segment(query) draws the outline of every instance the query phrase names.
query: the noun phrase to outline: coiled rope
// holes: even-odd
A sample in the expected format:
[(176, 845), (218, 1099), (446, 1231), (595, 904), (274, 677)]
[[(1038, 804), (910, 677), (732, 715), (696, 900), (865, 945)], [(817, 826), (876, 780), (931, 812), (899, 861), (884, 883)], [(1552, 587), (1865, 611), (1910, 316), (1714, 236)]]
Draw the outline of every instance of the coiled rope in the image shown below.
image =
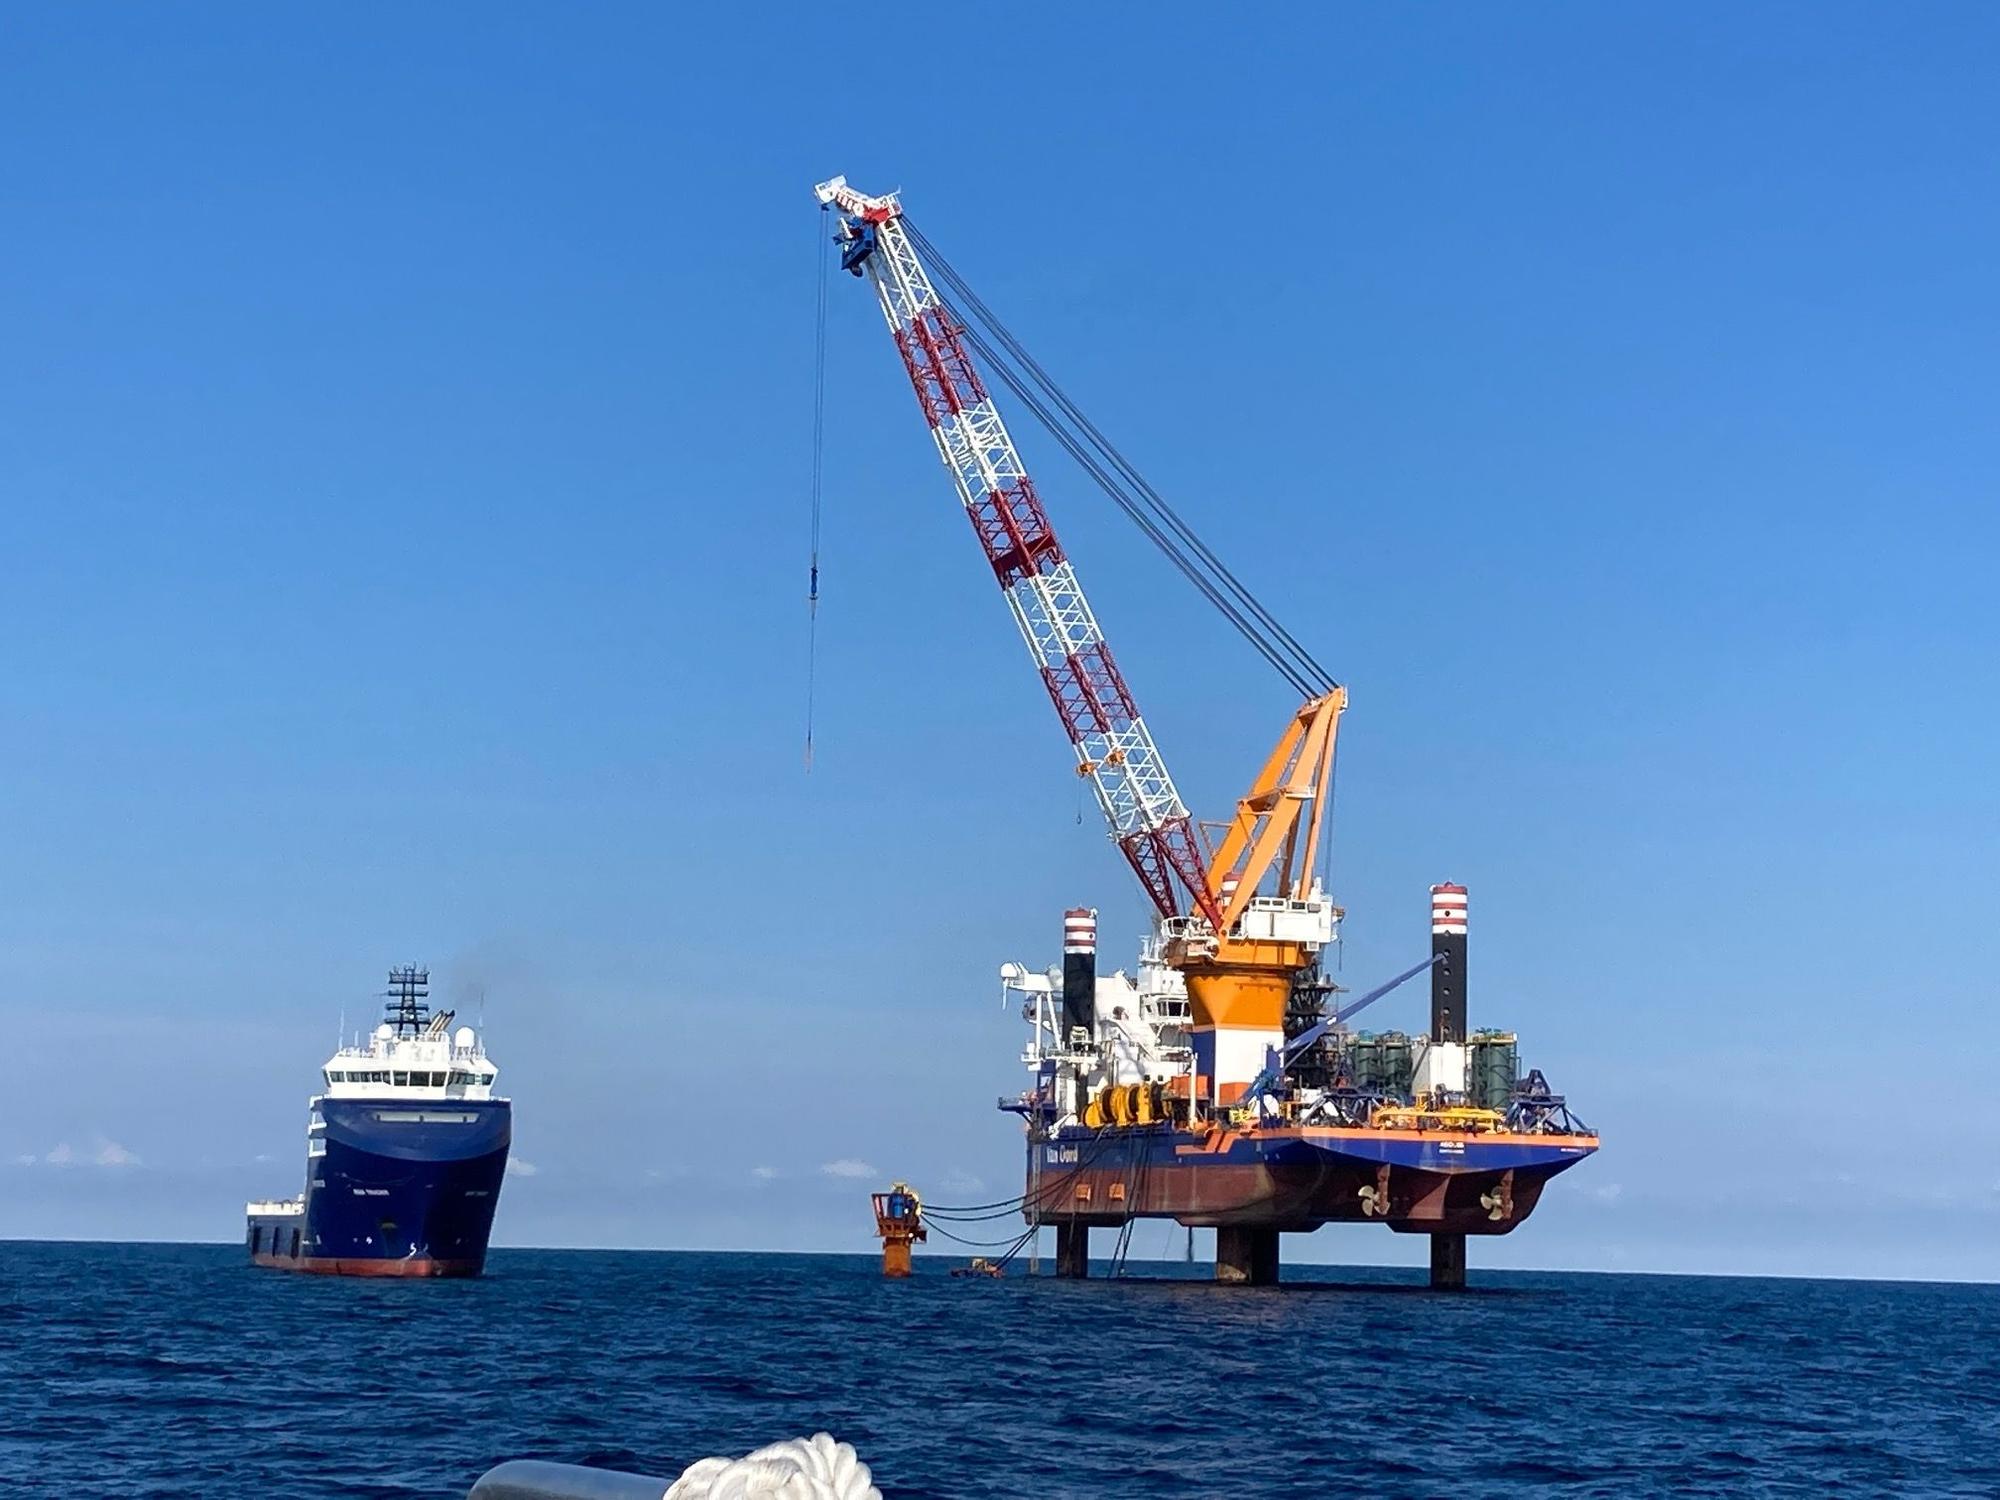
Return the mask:
[(871, 1473), (852, 1447), (821, 1431), (810, 1437), (777, 1442), (738, 1459), (706, 1458), (688, 1467), (666, 1491), (661, 1500), (882, 1500), (880, 1490), (873, 1485)]

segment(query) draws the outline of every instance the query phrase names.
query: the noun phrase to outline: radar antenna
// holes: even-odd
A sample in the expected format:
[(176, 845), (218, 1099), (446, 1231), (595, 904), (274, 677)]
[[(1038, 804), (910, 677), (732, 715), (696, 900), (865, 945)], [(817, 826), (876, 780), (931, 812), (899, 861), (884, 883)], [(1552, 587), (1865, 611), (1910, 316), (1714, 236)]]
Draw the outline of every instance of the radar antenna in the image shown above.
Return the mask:
[(431, 1017), (427, 1001), (429, 969), (407, 964), (389, 970), (389, 986), (386, 992), (385, 1016), (398, 1037), (414, 1037), (420, 1035)]

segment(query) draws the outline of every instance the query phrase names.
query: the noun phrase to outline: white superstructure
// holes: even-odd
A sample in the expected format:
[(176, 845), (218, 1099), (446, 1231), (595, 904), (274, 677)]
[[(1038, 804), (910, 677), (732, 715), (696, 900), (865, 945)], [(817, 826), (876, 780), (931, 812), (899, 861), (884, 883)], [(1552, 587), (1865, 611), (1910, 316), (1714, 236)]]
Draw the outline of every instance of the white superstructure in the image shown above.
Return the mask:
[[(411, 967), (391, 971), (389, 1016), (365, 1038), (340, 1046), (322, 1067), (323, 1091), (310, 1097), (307, 1134), (308, 1173), (326, 1152), (326, 1119), (321, 1107), (324, 1100), (356, 1099), (426, 1103), (436, 1101), (492, 1101), (498, 1066), (488, 1057), (477, 1031), (469, 1025), (451, 1029), (454, 1013), (448, 1010), (431, 1014), (425, 1001), (428, 972)], [(262, 1200), (246, 1205), (251, 1215), (303, 1212), (303, 1195), (297, 1200)], [(425, 1123), (425, 1113), (397, 1112), (397, 1122)], [(389, 1115), (377, 1114), (378, 1121), (389, 1122)]]
[(1061, 1119), (1073, 1116), (1086, 1098), (1108, 1084), (1167, 1083), (1190, 1076), (1194, 1059), (1189, 1037), (1191, 1013), (1183, 974), (1163, 961), (1163, 944), (1157, 935), (1142, 942), (1136, 974), (1121, 971), (1094, 975), (1094, 1035), (1063, 1035), (1062, 970), (1032, 971), (1017, 963), (1004, 964), (1000, 971), (1005, 1002), (1018, 1004), (1031, 1029), (1021, 1060), (1038, 1079), (1038, 1088), (1050, 1090)]
[(325, 1096), (337, 1098), (491, 1099), (497, 1071), (475, 1029), (465, 1025), (447, 1033), (453, 1016), (448, 1010), (430, 1018), (421, 1031), (403, 1035), (387, 1021), (377, 1026), (365, 1043), (341, 1047), (324, 1065)]

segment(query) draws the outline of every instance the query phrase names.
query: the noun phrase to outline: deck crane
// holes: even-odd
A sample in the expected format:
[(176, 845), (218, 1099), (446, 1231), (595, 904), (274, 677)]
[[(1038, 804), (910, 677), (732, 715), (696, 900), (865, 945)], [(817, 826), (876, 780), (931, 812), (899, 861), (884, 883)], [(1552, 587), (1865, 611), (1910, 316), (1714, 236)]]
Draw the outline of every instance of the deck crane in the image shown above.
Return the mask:
[[(1347, 704), (1346, 690), (1333, 682), (1288, 674), (1306, 696), (1215, 842), (1206, 841), (1186, 808), (999, 412), (970, 355), (979, 337), (940, 294), (896, 194), (867, 197), (838, 176), (814, 189), (823, 208), (836, 213), (842, 266), (871, 283), (946, 469), (1073, 747), (1079, 775), (1088, 780), (1112, 834), (1156, 910), (1167, 958), (1187, 978), (1196, 1064), (1191, 1097), (1197, 1109), (1235, 1104), (1282, 1047), (1286, 999), (1334, 938), (1339, 916), (1317, 874), (1339, 719)], [(1214, 557), (1181, 527), (1200, 557)], [(1240, 609), (1217, 602), (1243, 628)]]

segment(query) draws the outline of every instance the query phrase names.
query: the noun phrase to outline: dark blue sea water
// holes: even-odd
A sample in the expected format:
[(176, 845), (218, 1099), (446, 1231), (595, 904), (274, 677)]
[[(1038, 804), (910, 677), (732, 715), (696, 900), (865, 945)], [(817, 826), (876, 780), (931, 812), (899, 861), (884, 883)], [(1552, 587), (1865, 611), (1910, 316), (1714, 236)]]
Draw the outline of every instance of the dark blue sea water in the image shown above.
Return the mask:
[[(451, 1499), (496, 1460), (533, 1456), (674, 1475), (691, 1460), (826, 1428), (859, 1448), (888, 1496), (1359, 1496), (2000, 1495), (2000, 1287), (1490, 1272), (1470, 1294), (1440, 1297), (1415, 1288), (1412, 1273), (1290, 1269), (1322, 1283), (1256, 1290), (1164, 1281), (953, 1280), (933, 1261), (909, 1282), (884, 1283), (867, 1257), (497, 1251), (484, 1280), (422, 1283), (324, 1278), (251, 1270), (236, 1247), (0, 1243), (0, 1494)], [(1133, 1268), (1166, 1277), (1200, 1267)]]

